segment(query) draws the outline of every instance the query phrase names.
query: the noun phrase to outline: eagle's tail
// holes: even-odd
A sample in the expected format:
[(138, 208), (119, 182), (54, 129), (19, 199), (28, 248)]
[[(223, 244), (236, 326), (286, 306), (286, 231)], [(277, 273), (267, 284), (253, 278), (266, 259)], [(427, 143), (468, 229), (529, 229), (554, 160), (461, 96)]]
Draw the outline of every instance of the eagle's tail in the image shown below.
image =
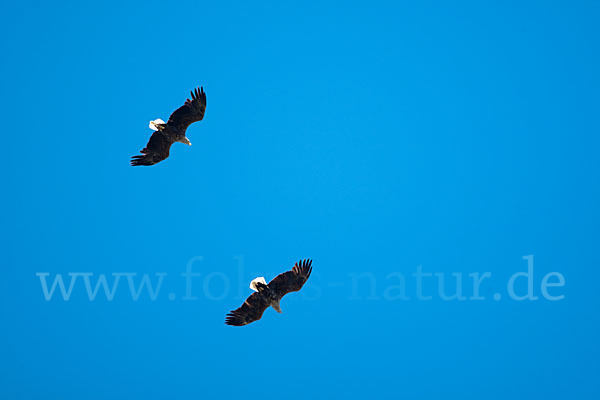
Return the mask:
[(165, 123), (161, 118), (154, 120), (149, 122), (149, 128), (155, 131), (163, 130)]
[(259, 291), (259, 284), (265, 285), (266, 286), (267, 284), (264, 277), (258, 277), (251, 281), (250, 286), (251, 289), (257, 292)]

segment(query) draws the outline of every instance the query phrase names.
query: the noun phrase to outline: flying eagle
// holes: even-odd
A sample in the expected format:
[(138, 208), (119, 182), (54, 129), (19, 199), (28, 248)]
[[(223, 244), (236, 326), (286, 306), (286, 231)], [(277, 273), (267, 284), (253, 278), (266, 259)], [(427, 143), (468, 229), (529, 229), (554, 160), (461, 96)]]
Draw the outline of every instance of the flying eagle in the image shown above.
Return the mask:
[(183, 106), (173, 112), (166, 123), (161, 119), (150, 121), (149, 126), (154, 132), (151, 137), (145, 148), (141, 150), (142, 155), (137, 155), (132, 157), (131, 162), (132, 167), (141, 165), (146, 166), (153, 165), (165, 159), (169, 156), (169, 152), (171, 145), (175, 142), (180, 142), (191, 146), (191, 143), (185, 134), (188, 126), (193, 123), (202, 120), (206, 109), (206, 96), (202, 87), (191, 92), (192, 99), (187, 99)]
[(281, 313), (280, 302), (281, 298), (288, 293), (292, 292), (299, 291), (310, 276), (312, 269), (312, 260), (305, 259), (297, 262), (291, 270), (280, 274), (276, 277), (267, 285), (264, 277), (259, 277), (251, 281), (250, 288), (256, 292), (249, 296), (241, 307), (226, 315), (226, 325), (241, 326), (251, 323), (260, 319), (267, 308), (271, 305), (277, 312)]

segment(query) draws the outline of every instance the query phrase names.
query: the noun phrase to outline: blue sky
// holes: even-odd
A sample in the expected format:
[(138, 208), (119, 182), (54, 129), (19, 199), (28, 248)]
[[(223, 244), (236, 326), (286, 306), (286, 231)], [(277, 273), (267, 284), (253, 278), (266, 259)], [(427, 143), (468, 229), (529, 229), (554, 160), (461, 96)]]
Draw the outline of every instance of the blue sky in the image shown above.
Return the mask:
[[(290, 398), (596, 399), (599, 394), (598, 295), (599, 184), (599, 6), (592, 1), (382, 2), (118, 2), (2, 3), (0, 98), (3, 114), (3, 195), (0, 199), (2, 257), (0, 355), (0, 397), (8, 399), (203, 398), (264, 398), (264, 394)], [(224, 316), (250, 294), (249, 281), (259, 275), (271, 279), (301, 258), (313, 258), (314, 272), (302, 292), (284, 297), (281, 316), (269, 308), (260, 322), (241, 328), (224, 326)], [(169, 160), (149, 168), (130, 168), (128, 159), (144, 147), (150, 135), (148, 120), (166, 119), (198, 85), (204, 85), (208, 104), (205, 119), (187, 130), (193, 146), (174, 144)], [(529, 255), (533, 256), (531, 283), (536, 300), (514, 300), (507, 285), (513, 273), (527, 272)], [(57, 291), (46, 301), (41, 280), (51, 284), (58, 274), (69, 284), (69, 274), (77, 273), (68, 301)], [(103, 273), (110, 285), (122, 274), (111, 301), (101, 291), (91, 301), (84, 286), (86, 275), (92, 286)], [(556, 271), (565, 284), (548, 288), (549, 295), (565, 297), (549, 301), (541, 292), (544, 277)], [(454, 292), (459, 274), (466, 300), (444, 300), (439, 294), (439, 276), (449, 294)], [(127, 283), (139, 284), (145, 274), (157, 292), (154, 300), (144, 287), (135, 301)], [(480, 286), (480, 300), (474, 300), (471, 274), (491, 274)], [(418, 299), (415, 272), (431, 273), (421, 288), (432, 300)], [(191, 278), (193, 300), (186, 298), (185, 273), (188, 267), (200, 276)], [(514, 296), (527, 293), (527, 276), (515, 279)], [(406, 300), (398, 295), (403, 277)]]

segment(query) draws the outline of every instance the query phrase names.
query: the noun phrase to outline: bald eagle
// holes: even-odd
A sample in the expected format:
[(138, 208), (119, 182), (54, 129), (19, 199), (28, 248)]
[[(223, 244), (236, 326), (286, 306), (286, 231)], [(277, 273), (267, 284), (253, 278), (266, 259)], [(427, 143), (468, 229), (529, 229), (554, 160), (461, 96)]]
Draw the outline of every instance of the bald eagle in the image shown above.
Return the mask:
[(267, 308), (271, 305), (277, 312), (281, 313), (280, 302), (281, 298), (288, 293), (292, 292), (299, 291), (310, 276), (312, 269), (312, 260), (305, 259), (297, 262), (291, 270), (280, 274), (267, 284), (264, 277), (259, 277), (251, 281), (250, 288), (256, 292), (249, 296), (241, 307), (227, 314), (225, 323), (228, 325), (241, 326), (251, 323), (260, 319)]
[(171, 145), (175, 142), (180, 142), (191, 146), (191, 143), (185, 134), (188, 126), (193, 123), (202, 120), (206, 109), (206, 96), (201, 86), (200, 89), (195, 89), (191, 94), (192, 99), (187, 99), (183, 106), (173, 112), (166, 123), (161, 119), (150, 121), (149, 126), (154, 132), (151, 137), (145, 148), (141, 150), (142, 155), (137, 155), (132, 157), (131, 162), (132, 167), (141, 165), (146, 166), (153, 165), (165, 159), (169, 156), (169, 152)]

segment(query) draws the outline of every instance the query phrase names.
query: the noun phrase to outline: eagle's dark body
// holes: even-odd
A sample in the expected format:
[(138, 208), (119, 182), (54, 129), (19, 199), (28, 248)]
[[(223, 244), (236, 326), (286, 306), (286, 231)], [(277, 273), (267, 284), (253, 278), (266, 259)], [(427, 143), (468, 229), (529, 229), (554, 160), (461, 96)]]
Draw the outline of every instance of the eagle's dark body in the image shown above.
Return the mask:
[(249, 296), (241, 307), (229, 313), (226, 318), (226, 325), (242, 326), (261, 319), (264, 312), (271, 305), (276, 311), (281, 312), (279, 304), (282, 297), (288, 293), (292, 292), (299, 291), (310, 276), (312, 269), (312, 260), (303, 260), (295, 264), (292, 270), (280, 274), (266, 285), (259, 282), (255, 283), (256, 292)]
[(195, 122), (202, 120), (206, 109), (206, 96), (202, 87), (191, 92), (192, 99), (187, 99), (185, 104), (172, 113), (169, 119), (166, 123), (155, 123), (156, 121), (149, 123), (157, 130), (152, 135), (145, 148), (141, 150), (141, 155), (132, 156), (131, 165), (136, 166), (142, 165), (145, 166), (153, 165), (167, 158), (172, 144), (176, 142), (180, 142), (191, 145), (186, 136), (186, 131), (189, 125)]

